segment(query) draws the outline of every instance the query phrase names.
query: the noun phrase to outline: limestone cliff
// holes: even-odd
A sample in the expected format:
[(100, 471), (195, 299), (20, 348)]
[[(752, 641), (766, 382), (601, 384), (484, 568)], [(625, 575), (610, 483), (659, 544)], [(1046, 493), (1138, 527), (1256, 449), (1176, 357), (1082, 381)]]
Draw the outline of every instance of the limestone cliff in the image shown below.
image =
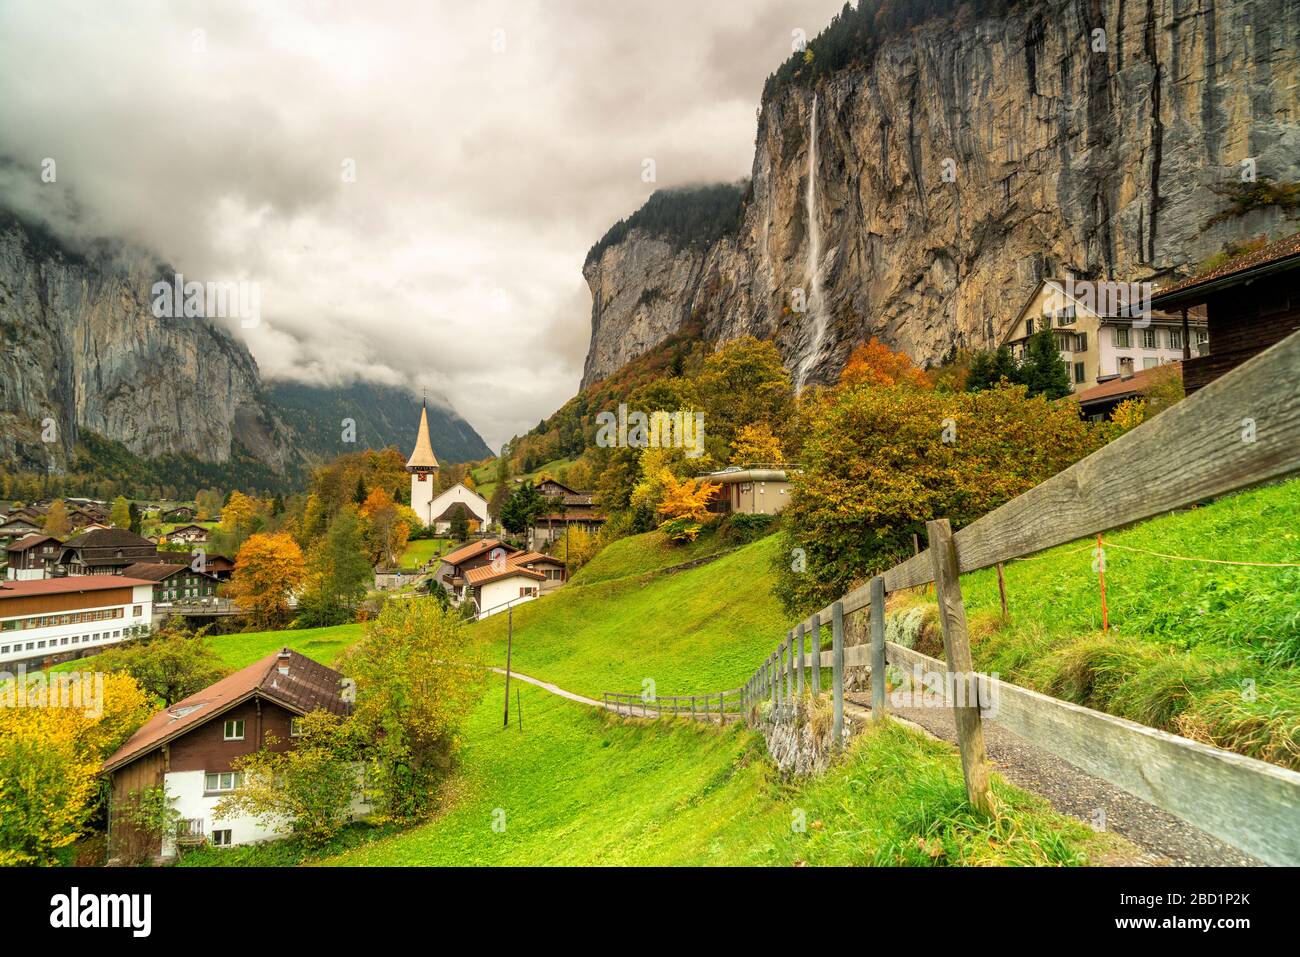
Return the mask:
[(116, 440), (143, 457), (180, 452), (211, 463), (228, 461), (236, 438), (254, 456), (281, 471), (292, 448), (280, 419), (261, 397), (257, 365), (245, 347), (224, 330), (198, 318), (157, 319), (151, 310), (150, 286), (172, 272), (142, 252), (118, 250), (110, 257), (72, 253), (40, 230), (7, 217), (0, 222), (0, 455), (12, 465), (41, 468), (65, 466), (79, 430), (87, 429)]
[(593, 294), (592, 338), (583, 385), (599, 380), (697, 315), (708, 337), (772, 336), (796, 377), (814, 381), (835, 375), (853, 345), (875, 334), (924, 363), (938, 361), (955, 346), (981, 347), (999, 340), (1039, 278), (1069, 269), (1084, 277), (1142, 280), (1185, 271), (1232, 240), (1295, 231), (1297, 211), (1266, 205), (1215, 220), (1232, 202), (1222, 191), (1241, 181), (1242, 162), (1252, 158), (1258, 174), (1282, 183), (1300, 180), (1300, 0), (1035, 0), (995, 17), (938, 18), (876, 46), (864, 62), (816, 80), (779, 86), (761, 104), (751, 182), (738, 225), (704, 247), (680, 248), (636, 229), (603, 248), (583, 269)]

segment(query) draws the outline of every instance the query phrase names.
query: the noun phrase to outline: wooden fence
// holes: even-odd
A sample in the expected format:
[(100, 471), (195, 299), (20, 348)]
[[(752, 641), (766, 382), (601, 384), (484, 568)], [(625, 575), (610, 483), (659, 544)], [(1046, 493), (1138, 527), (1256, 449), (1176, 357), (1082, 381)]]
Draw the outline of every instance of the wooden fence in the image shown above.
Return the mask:
[(649, 693), (626, 693), (604, 692), (603, 699), (605, 708), (625, 716), (640, 717), (678, 716), (702, 720), (717, 720), (721, 722), (731, 719), (737, 719), (745, 716), (745, 707), (741, 689), (731, 689), (725, 691), (698, 695), (660, 696)]
[[(887, 716), (886, 665), (949, 675), (973, 676), (959, 576), (1300, 471), (1300, 333), (1295, 333), (1117, 440), (953, 534), (946, 518), (927, 523), (928, 547), (798, 623), (740, 689), (741, 711), (752, 720), (765, 708), (784, 709), (805, 690), (818, 695), (823, 668), (830, 667), (835, 741), (842, 741), (844, 667), (870, 667), (873, 720)], [(1173, 814), (1268, 863), (1300, 865), (1300, 773), (1170, 734), (981, 675), (979, 686), (998, 702), (994, 713), (982, 699), (953, 706), (965, 781), (972, 805), (984, 811), (992, 807), (981, 721), (994, 720), (1041, 748)], [(946, 661), (941, 662), (884, 640), (884, 604), (888, 593), (933, 583), (939, 607)], [(844, 617), (865, 612), (870, 616), (870, 644), (844, 648)], [(832, 649), (821, 650), (822, 629), (830, 624)]]

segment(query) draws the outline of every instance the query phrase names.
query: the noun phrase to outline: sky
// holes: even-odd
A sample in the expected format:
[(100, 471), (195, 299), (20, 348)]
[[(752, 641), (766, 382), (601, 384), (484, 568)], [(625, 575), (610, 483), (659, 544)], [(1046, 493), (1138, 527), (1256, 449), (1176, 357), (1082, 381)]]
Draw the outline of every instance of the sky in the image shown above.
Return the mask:
[[(262, 318), (252, 329), (236, 325), (267, 378), (333, 384), (361, 378), (444, 395), (493, 447), (536, 424), (576, 392), (590, 335), (591, 298), (580, 271), (587, 251), (609, 226), (638, 208), (655, 189), (749, 176), (762, 81), (790, 54), (796, 30), (814, 36), (842, 5), (842, 0), (552, 0), (483, 2), (221, 3), (4, 0), (0, 13), (0, 203), (41, 218), (70, 243), (107, 236), (154, 251), (191, 280), (257, 282)], [(41, 180), (46, 159), (54, 159), (54, 183)], [(644, 160), (654, 160), (655, 182), (643, 181)]]

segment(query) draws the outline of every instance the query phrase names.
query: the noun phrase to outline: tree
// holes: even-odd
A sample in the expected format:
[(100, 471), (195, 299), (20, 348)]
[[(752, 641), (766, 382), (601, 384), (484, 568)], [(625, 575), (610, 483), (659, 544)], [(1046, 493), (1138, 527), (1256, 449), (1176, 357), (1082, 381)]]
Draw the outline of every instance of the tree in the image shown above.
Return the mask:
[[(361, 508), (361, 513), (368, 522), (371, 560), (376, 563), (384, 563), (390, 566), (395, 565), (398, 557), (405, 548), (410, 532), (411, 518), (415, 515), (408, 508), (404, 510), (411, 515), (404, 515), (402, 509), (387, 490), (382, 488), (372, 488)], [(414, 518), (415, 523), (419, 524), (418, 518)]]
[(217, 489), (202, 489), (197, 492), (195, 499), (198, 520), (203, 521), (218, 518), (222, 511), (223, 497)]
[(60, 499), (55, 499), (46, 514), (43, 528), (46, 534), (55, 537), (65, 537), (71, 530), (71, 523), (65, 503)]
[(324, 538), (314, 543), (309, 554), (307, 584), (298, 606), (298, 624), (304, 627), (317, 627), (345, 623), (355, 619), (357, 605), (365, 595), (372, 574), (365, 538), (365, 526), (357, 509), (349, 504), (339, 511)]
[(130, 504), (124, 496), (118, 496), (112, 502), (110, 523), (118, 529), (129, 529), (131, 524), (131, 513)]
[(773, 343), (746, 336), (723, 344), (705, 360), (704, 367), (696, 380), (695, 389), (706, 416), (706, 446), (715, 461), (724, 461), (742, 426), (765, 422), (774, 434), (783, 435), (793, 415), (794, 401), (792, 385), (779, 352)]
[[(38, 692), (47, 696), (53, 691), (48, 682), (62, 679), (42, 674), (25, 677), (27, 707), (15, 707), (17, 679), (8, 681), (0, 691), (0, 800), (0, 866), (55, 864), (57, 853), (74, 842), (86, 826), (99, 790), (98, 775), (103, 762), (147, 719), (153, 709), (147, 695), (129, 675), (104, 674), (99, 707), (36, 706)], [(83, 683), (81, 694), (89, 696), (95, 693)], [(89, 676), (80, 676), (81, 682), (90, 682)]]
[(584, 566), (600, 551), (602, 544), (598, 536), (590, 533), (580, 524), (567, 529), (564, 535), (551, 546), (551, 553), (565, 562), (567, 574), (572, 575)]
[(1055, 331), (1045, 328), (1030, 337), (1026, 345), (1025, 357), (1020, 367), (1020, 381), (1027, 386), (1030, 396), (1041, 395), (1049, 399), (1061, 398), (1070, 394), (1071, 386), (1069, 369), (1061, 355)]
[(137, 503), (131, 502), (129, 506), (128, 513), (129, 531), (134, 534), (138, 535), (142, 534), (142, 513)]
[(454, 540), (463, 541), (467, 539), (469, 534), (469, 527), (468, 510), (462, 503), (456, 503), (449, 525), (449, 533)]
[(449, 775), (461, 744), (460, 726), (483, 694), (486, 672), (479, 664), (481, 647), (465, 629), (456, 612), (442, 609), (435, 601), (388, 602), (377, 618), (367, 624), (364, 637), (343, 656), (338, 668), (356, 681), (356, 703), (352, 719), (359, 739), (368, 741), (368, 779), (376, 793), (376, 812), (382, 819), (409, 821), (423, 818), (436, 809), (440, 784)]
[(250, 535), (261, 530), (264, 524), (263, 516), (264, 504), (254, 497), (235, 490), (230, 495), (221, 513), (221, 519), (217, 529), (217, 543), (222, 551), (238, 551)]
[(264, 748), (232, 761), (232, 768), (244, 777), (240, 787), (219, 801), (213, 811), (216, 818), (251, 815), (268, 828), (287, 823), (291, 834), (309, 846), (320, 846), (336, 836), (350, 819), (350, 806), (359, 789), (359, 775), (355, 764), (357, 749), (352, 730), (342, 718), (319, 709), (301, 718), (301, 732), (291, 750), (276, 750), (279, 740), (270, 735)]
[(1081, 419), (1076, 406), (1028, 397), (1023, 386), (960, 394), (896, 386), (846, 388), (830, 393), (811, 421), (802, 456), (803, 471), (793, 476), (794, 492), (782, 515), (784, 547), (775, 592), (788, 612), (799, 613), (835, 599), (853, 584), (881, 572), (913, 553), (912, 534), (925, 534), (925, 521), (946, 516), (957, 529), (1046, 479), (1098, 447), (1105, 436)]
[(111, 647), (100, 653), (96, 660), (96, 667), (105, 672), (119, 672), (131, 676), (147, 693), (161, 699), (165, 705), (169, 706), (207, 687), (228, 674), (229, 670), (212, 648), (204, 629), (190, 636), (180, 618), (172, 618), (151, 635), (141, 640)]
[(782, 453), (780, 439), (773, 434), (767, 423), (756, 423), (742, 426), (732, 444), (731, 464), (762, 463), (782, 462)]
[(508, 531), (515, 534), (522, 534), (531, 526), (535, 518), (545, 510), (548, 500), (543, 497), (536, 486), (531, 481), (525, 481), (516, 485), (502, 509), (499, 519), (502, 526)]
[(363, 476), (358, 475), (356, 486), (354, 493), (353, 500), (358, 506), (362, 505), (366, 502), (368, 495)]
[(895, 352), (873, 336), (867, 343), (857, 346), (851, 353), (840, 375), (839, 382), (843, 386), (872, 385), (878, 386), (907, 385), (920, 388), (929, 387), (929, 380), (904, 352)]
[(689, 478), (679, 480), (665, 469), (661, 477), (664, 490), (663, 498), (658, 510), (664, 520), (659, 527), (671, 540), (680, 542), (694, 541), (702, 528), (704, 521), (709, 517), (708, 506), (719, 487), (718, 483), (704, 481), (698, 482)]
[(981, 391), (999, 386), (1003, 380), (1013, 384), (1022, 383), (1022, 373), (1018, 363), (1008, 347), (1003, 346), (994, 351), (980, 351), (971, 355), (969, 371), (965, 383), (965, 391)]
[(305, 574), (305, 561), (300, 547), (290, 535), (282, 533), (257, 533), (247, 539), (236, 556), (234, 572), (229, 587), (230, 592), (240, 606), (248, 611), (251, 623), (257, 630), (267, 630), (281, 625), (289, 619), (288, 597), (302, 584)]

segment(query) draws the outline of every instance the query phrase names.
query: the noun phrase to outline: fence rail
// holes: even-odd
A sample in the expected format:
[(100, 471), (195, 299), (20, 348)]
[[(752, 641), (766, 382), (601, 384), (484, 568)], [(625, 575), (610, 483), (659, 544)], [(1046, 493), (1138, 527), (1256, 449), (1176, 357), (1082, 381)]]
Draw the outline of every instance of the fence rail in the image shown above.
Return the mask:
[[(1297, 332), (1096, 452), (953, 534), (945, 518), (926, 525), (930, 545), (795, 625), (740, 689), (743, 713), (752, 720), (765, 701), (779, 709), (799, 695), (819, 689), (820, 668), (831, 666), (835, 741), (842, 742), (843, 668), (863, 665), (871, 669), (873, 720), (886, 718), (886, 665), (919, 665), (928, 672), (972, 674), (959, 576), (1300, 471), (1300, 336)], [(1000, 696), (996, 715), (978, 702), (954, 708), (968, 796), (977, 809), (990, 806), (981, 720), (1003, 723), (1026, 740), (1269, 863), (1300, 865), (1300, 773), (981, 676)], [(884, 641), (884, 605), (887, 594), (934, 582), (945, 647), (944, 662)], [(844, 648), (844, 618), (865, 611), (870, 617), (870, 644)], [(832, 649), (821, 651), (822, 629), (831, 625)]]
[(708, 694), (665, 696), (648, 694), (605, 692), (603, 698), (605, 708), (620, 714), (635, 717), (683, 716), (701, 720), (724, 720), (744, 717), (744, 703), (741, 688)]

